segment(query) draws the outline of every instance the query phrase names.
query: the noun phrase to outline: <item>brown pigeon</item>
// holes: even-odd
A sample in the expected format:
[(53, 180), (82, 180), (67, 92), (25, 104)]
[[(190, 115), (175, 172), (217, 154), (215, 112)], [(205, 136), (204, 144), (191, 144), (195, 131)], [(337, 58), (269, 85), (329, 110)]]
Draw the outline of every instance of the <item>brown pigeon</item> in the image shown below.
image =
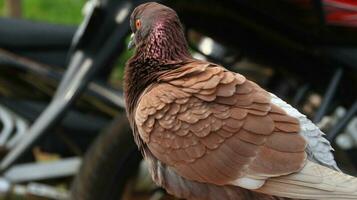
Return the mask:
[(138, 6), (131, 15), (132, 42), (128, 45), (137, 47), (135, 53), (127, 63), (125, 74), (125, 95), (128, 115), (134, 134), (135, 140), (147, 163), (154, 182), (178, 198), (218, 200), (225, 199), (281, 199), (280, 197), (303, 199), (357, 199), (357, 179), (340, 172), (334, 160), (329, 142), (323, 137), (323, 133), (304, 115), (276, 96), (266, 91), (242, 75), (229, 71), (220, 65), (194, 59), (190, 54), (180, 21), (175, 11), (158, 3), (148, 3)]

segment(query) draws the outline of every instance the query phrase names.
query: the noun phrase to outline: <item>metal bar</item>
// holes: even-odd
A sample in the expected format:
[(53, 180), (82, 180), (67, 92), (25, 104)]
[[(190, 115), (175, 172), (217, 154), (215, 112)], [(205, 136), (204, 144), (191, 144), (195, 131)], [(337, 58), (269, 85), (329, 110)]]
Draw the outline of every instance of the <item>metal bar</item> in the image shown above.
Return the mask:
[(316, 123), (320, 122), (323, 116), (326, 114), (328, 107), (330, 104), (333, 98), (336, 91), (338, 85), (341, 79), (343, 73), (343, 69), (342, 68), (338, 68), (340, 69), (337, 69), (332, 78), (329, 85), (323, 98), (323, 100), (317, 112), (314, 117), (313, 122)]
[(68, 200), (70, 196), (69, 192), (68, 191), (64, 191), (58, 188), (48, 185), (37, 183), (30, 183), (26, 185), (16, 184), (11, 183), (10, 181), (6, 179), (1, 177), (0, 180), (0, 199), (28, 199), (29, 197), (32, 199), (49, 199), (64, 200)]
[(16, 127), (16, 131), (12, 137), (12, 138), (9, 139), (6, 144), (6, 148), (10, 149), (14, 147), (17, 143), (17, 142), (21, 141), (21, 138), (25, 136), (26, 131), (28, 128), (28, 123), (24, 120), (18, 117), (16, 117), (15, 120)]
[(12, 116), (4, 107), (0, 105), (0, 122), (2, 122), (2, 130), (0, 130), (0, 146), (5, 146), (6, 142), (10, 136), (14, 129), (14, 120)]
[(45, 132), (56, 122), (56, 119), (59, 119), (59, 116), (65, 109), (69, 104), (69, 101), (65, 102), (63, 101), (59, 101), (55, 99), (50, 104), (46, 109), (34, 123), (30, 128), (26, 134), (26, 137), (23, 137), (18, 143), (3, 159), (0, 164), (0, 169), (2, 172), (8, 168), (17, 160), (18, 160), (31, 145)]
[[(4, 63), (7, 64), (9, 63), (14, 66), (19, 68), (44, 77), (53, 79), (57, 81), (60, 81), (64, 73), (58, 67), (50, 66), (30, 60), (30, 59), (14, 54), (6, 50), (0, 48), (0, 64)], [(92, 95), (96, 96), (105, 101), (109, 102), (115, 106), (121, 108), (125, 108), (124, 98), (122, 92), (116, 90), (106, 85), (103, 85), (98, 82), (94, 80), (89, 85), (87, 92), (91, 93)], [(69, 71), (65, 73), (70, 73)]]
[[(59, 88), (50, 104), (30, 128), (26, 136), (20, 141), (18, 145), (7, 154), (0, 164), (0, 171), (3, 173), (25, 153), (31, 146), (35, 142), (48, 130), (61, 119), (67, 109), (86, 87), (95, 74), (102, 66), (106, 66), (114, 58), (118, 55), (118, 48), (123, 48), (118, 45), (123, 42), (129, 30), (129, 15), (127, 15), (122, 23), (117, 25), (117, 27), (110, 34), (102, 45), (99, 51), (94, 54), (83, 50), (77, 50), (71, 59), (69, 68), (64, 76), (65, 78), (61, 82)], [(74, 74), (68, 74), (69, 72)]]
[(1, 105), (0, 106), (0, 120), (3, 124), (3, 129), (8, 129), (8, 131), (4, 132), (3, 130), (0, 135), (0, 146), (9, 149), (13, 147), (21, 138), (24, 134), (28, 126), (28, 122), (24, 119), (23, 119), (19, 116), (7, 108)]
[(319, 26), (320, 28), (324, 27), (325, 23), (325, 13), (324, 6), (322, 0), (315, 0), (313, 1), (314, 7), (317, 11), (319, 20)]
[(123, 93), (115, 90), (114, 89), (103, 86), (94, 82), (91, 82), (88, 88), (92, 91), (96, 93), (98, 95), (102, 97), (105, 97), (105, 100), (107, 100), (115, 105), (120, 108), (125, 108), (125, 102)]
[(21, 56), (9, 51), (2, 48), (0, 48), (0, 65), (6, 65), (4, 66), (10, 65), (10, 67), (15, 67), (26, 71), (40, 76), (56, 80), (58, 81), (61, 80), (63, 73), (59, 67), (47, 65), (42, 63), (37, 62), (25, 57)]
[(294, 97), (292, 102), (292, 106), (296, 107), (301, 102), (305, 96), (306, 93), (310, 87), (309, 84), (305, 84), (299, 88)]
[(70, 158), (62, 159), (57, 161), (41, 163), (31, 163), (15, 165), (8, 170), (4, 175), (6, 179), (11, 181), (11, 183), (15, 183), (33, 181), (40, 180), (63, 177), (76, 175), (81, 164), (81, 159), (77, 157), (72, 157), (74, 158)]
[(357, 111), (357, 100), (355, 100), (355, 101), (351, 107), (339, 122), (327, 133), (327, 136), (326, 136), (329, 141), (332, 142), (342, 130), (355, 115), (356, 115)]

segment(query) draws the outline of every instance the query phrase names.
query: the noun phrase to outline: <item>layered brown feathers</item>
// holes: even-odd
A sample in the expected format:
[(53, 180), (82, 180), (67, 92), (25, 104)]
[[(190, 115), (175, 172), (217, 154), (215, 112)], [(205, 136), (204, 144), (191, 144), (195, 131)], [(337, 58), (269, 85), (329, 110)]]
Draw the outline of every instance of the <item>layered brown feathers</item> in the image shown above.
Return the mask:
[[(147, 91), (138, 104), (135, 115), (135, 119), (141, 139), (145, 142), (154, 156), (164, 163), (172, 167), (182, 176), (190, 180), (225, 185), (241, 177), (248, 176), (260, 177), (261, 179), (288, 174), (298, 171), (303, 167), (306, 156), (305, 152), (306, 142), (298, 133), (299, 129), (297, 120), (286, 115), (284, 111), (271, 104), (269, 94), (251, 81), (246, 80), (243, 76), (228, 71), (216, 65), (196, 61), (180, 68), (181, 73), (178, 74), (173, 70), (159, 78), (159, 83)], [(186, 73), (181, 72), (184, 68)]]
[[(247, 193), (243, 191), (241, 187), (268, 194), (285, 197), (307, 199), (355, 199), (357, 194), (357, 179), (352, 177), (306, 160), (306, 149), (307, 141), (299, 134), (300, 128), (298, 120), (290, 116), (282, 109), (271, 103), (270, 94), (241, 75), (229, 71), (217, 65), (199, 61), (194, 61), (181, 67), (162, 74), (155, 83), (146, 89), (139, 99), (134, 115), (135, 126), (141, 142), (145, 144), (144, 151), (151, 163), (154, 180), (173, 194), (181, 198), (200, 199), (218, 199), (196, 191), (202, 191), (202, 183), (210, 190), (216, 191), (220, 188), (227, 199), (243, 198)], [(251, 192), (250, 198), (264, 199), (269, 197)], [(173, 185), (171, 179), (180, 179)]]

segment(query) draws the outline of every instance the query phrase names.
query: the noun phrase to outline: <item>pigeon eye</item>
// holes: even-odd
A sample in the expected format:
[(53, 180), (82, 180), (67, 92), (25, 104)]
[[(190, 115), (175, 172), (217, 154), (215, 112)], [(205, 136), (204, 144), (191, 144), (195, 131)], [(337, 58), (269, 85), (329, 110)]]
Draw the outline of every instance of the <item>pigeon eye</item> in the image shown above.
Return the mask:
[(136, 29), (138, 30), (141, 26), (141, 22), (138, 18), (135, 22)]

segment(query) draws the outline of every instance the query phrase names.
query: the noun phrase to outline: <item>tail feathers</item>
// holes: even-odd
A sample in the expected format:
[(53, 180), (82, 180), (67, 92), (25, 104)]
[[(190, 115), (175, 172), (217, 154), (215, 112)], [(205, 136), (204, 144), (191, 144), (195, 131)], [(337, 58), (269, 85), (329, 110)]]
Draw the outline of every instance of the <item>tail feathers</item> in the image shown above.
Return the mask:
[(314, 163), (309, 160), (304, 167), (300, 172), (285, 176), (274, 178), (267, 180), (263, 187), (256, 190), (256, 191), (272, 195), (281, 196), (290, 198), (307, 199), (316, 199), (320, 200), (324, 199), (344, 200), (357, 199), (357, 178), (353, 177), (320, 165)]

